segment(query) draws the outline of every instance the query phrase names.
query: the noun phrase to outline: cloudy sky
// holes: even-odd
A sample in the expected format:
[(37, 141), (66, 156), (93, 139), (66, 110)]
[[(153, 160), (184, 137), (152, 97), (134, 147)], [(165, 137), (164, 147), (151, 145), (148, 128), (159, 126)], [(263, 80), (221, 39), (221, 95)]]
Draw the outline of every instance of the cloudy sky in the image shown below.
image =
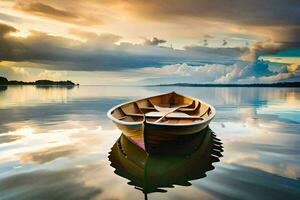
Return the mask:
[(65, 80), (69, 79), (75, 82), (92, 85), (99, 84), (151, 84), (184, 82), (193, 83), (236, 83), (300, 81), (300, 0), (231, 0), (227, 1), (219, 0), (187, 0), (183, 1), (167, 0), (162, 1), (154, 0), (145, 1), (141, 0), (79, 0), (75, 1), (67, 0), (28, 0), (24, 1), (0, 0), (0, 75), (12, 79), (28, 81), (40, 79)]

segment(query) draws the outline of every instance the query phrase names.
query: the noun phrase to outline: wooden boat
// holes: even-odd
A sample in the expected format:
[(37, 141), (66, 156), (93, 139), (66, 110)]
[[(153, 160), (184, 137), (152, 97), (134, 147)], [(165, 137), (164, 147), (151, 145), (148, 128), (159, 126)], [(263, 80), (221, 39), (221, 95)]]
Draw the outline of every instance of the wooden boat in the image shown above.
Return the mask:
[(109, 110), (107, 114), (109, 118), (113, 121), (122, 132), (126, 136), (136, 144), (145, 150), (149, 153), (153, 153), (157, 147), (174, 140), (178, 140), (180, 138), (197, 133), (207, 127), (208, 125), (215, 115), (216, 111), (212, 106), (205, 102), (198, 99), (173, 92), (155, 96), (129, 102), (118, 105)]
[[(206, 177), (206, 172), (214, 169), (211, 163), (218, 162), (220, 157), (222, 157), (223, 148), (221, 142), (209, 128), (202, 131), (202, 135), (198, 134), (196, 140), (198, 141), (195, 145), (193, 151), (188, 150), (187, 154), (167, 156), (163, 155), (150, 155), (134, 144), (123, 135), (122, 135), (113, 146), (109, 155), (109, 159), (111, 163), (111, 166), (115, 168), (115, 172), (116, 174), (129, 180), (128, 184), (133, 186), (144, 193), (146, 198), (148, 193), (159, 192), (166, 192), (165, 188), (175, 187), (173, 185), (189, 186), (192, 184), (188, 181)], [(190, 145), (184, 144), (182, 145), (186, 147)], [(187, 150), (186, 148), (181, 148), (181, 150)], [(193, 141), (187, 141), (188, 144)]]

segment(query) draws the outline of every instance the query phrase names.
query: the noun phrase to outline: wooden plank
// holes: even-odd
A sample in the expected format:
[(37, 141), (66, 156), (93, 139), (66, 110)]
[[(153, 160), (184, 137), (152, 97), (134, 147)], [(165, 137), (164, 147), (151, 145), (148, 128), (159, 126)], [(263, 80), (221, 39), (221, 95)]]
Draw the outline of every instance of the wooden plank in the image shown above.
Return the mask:
[(163, 112), (150, 112), (146, 114), (146, 118), (149, 117), (163, 117), (163, 116), (167, 118), (177, 118), (181, 119), (179, 118), (186, 119), (201, 119), (201, 116), (192, 116), (185, 113), (177, 112), (167, 113), (167, 114)]

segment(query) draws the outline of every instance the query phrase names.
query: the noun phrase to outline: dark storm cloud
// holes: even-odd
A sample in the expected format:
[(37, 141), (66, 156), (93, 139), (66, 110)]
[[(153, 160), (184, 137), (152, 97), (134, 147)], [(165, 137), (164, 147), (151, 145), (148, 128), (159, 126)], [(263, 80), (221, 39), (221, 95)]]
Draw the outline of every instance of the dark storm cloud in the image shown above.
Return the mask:
[(144, 43), (146, 44), (144, 45), (156, 45), (154, 46), (161, 44), (161, 43), (165, 43), (168, 41), (161, 39), (159, 39), (155, 37), (154, 36), (152, 40), (146, 39)]
[[(141, 55), (139, 56), (128, 53), (120, 47), (113, 44), (105, 44), (108, 42), (101, 40), (101, 36), (92, 41), (83, 44), (66, 38), (55, 36), (50, 36), (44, 33), (37, 32), (33, 32), (28, 38), (22, 39), (10, 36), (8, 34), (17, 30), (9, 25), (0, 24), (0, 42), (3, 50), (0, 53), (0, 60), (17, 61), (27, 61), (36, 63), (47, 64), (49, 69), (64, 70), (111, 70), (135, 67), (141, 67), (145, 65), (157, 65), (156, 56), (145, 56)], [(95, 45), (91, 46), (96, 39), (98, 39)]]
[[(221, 30), (225, 24), (220, 24), (217, 22), (227, 22), (226, 26), (237, 25), (244, 30), (251, 31), (248, 33), (257, 33), (272, 38), (273, 43), (294, 43), (299, 45), (300, 25), (300, 0), (243, 0), (245, 1), (235, 0), (224, 1), (222, 0), (192, 0), (180, 1), (166, 0), (162, 2), (157, 0), (144, 1), (136, 0), (120, 1), (122, 0), (100, 1), (81, 1), (83, 0), (73, 1), (67, 0), (62, 3), (59, 1), (46, 0), (42, 2), (27, 0), (29, 1), (19, 1), (14, 7), (30, 14), (46, 17), (50, 19), (67, 21), (76, 24), (87, 25), (101, 23), (103, 18), (93, 11), (95, 9), (100, 11), (103, 6), (118, 12), (121, 17), (124, 13), (148, 20), (153, 20), (160, 23), (166, 23), (176, 24), (183, 23), (191, 19), (195, 22), (212, 22), (213, 24), (208, 26), (213, 26)], [(144, 42), (150, 45), (157, 45), (164, 41), (156, 38)], [(203, 40), (204, 46), (208, 45), (207, 41), (214, 36), (205, 34)], [(291, 46), (282, 45), (280, 48), (276, 47), (276, 52)], [(252, 47), (252, 55), (261, 54), (255, 51), (256, 47)], [(268, 48), (262, 51), (269, 52)]]
[[(300, 39), (299, 41), (289, 42), (276, 42), (269, 40), (265, 40), (267, 41), (260, 41), (256, 42), (251, 46), (251, 50), (249, 51), (249, 55), (251, 58), (252, 59), (256, 59), (260, 56), (265, 55), (270, 55), (278, 53), (283, 50), (291, 49), (300, 47)], [(288, 56), (290, 55), (285, 55)]]
[[(214, 54), (226, 56), (233, 57), (239, 57), (248, 52), (250, 51), (248, 50), (250, 49), (241, 47), (221, 48), (214, 48), (199, 46), (188, 46), (184, 48), (190, 52), (197, 52), (202, 53), (200, 52), (205, 52), (209, 54)], [(206, 42), (208, 41), (203, 41)]]
[[(258, 30), (265, 34), (268, 30), (268, 36), (272, 38), (274, 42), (300, 42), (300, 0), (289, 0), (285, 1), (279, 0), (244, 0), (246, 1), (234, 0), (227, 1), (219, 0), (212, 0), (208, 1), (204, 0), (192, 0), (180, 1), (166, 0), (162, 2), (157, 0), (148, 1), (128, 0), (125, 4), (126, 8), (136, 15), (150, 20), (159, 21), (165, 21), (177, 23), (179, 19), (186, 20), (191, 18), (197, 20), (208, 22), (224, 22), (240, 26), (244, 29), (252, 28), (256, 31)], [(219, 28), (222, 29), (221, 24)], [(207, 40), (208, 38), (203, 38)]]
[(166, 0), (162, 2), (157, 0), (146, 1), (130, 0), (125, 3), (130, 10), (138, 15), (157, 20), (172, 20), (176, 17), (199, 17), (209, 19), (213, 19), (221, 21), (231, 21), (242, 24), (261, 25), (298, 25), (300, 24), (300, 1), (296, 0), (289, 0), (285, 1), (279, 0), (244, 0), (246, 1), (234, 0), (227, 1), (219, 0), (212, 0), (208, 1), (204, 0), (196, 0), (176, 1), (176, 3), (172, 0)]
[(175, 21), (181, 17), (194, 17), (218, 21), (228, 21), (245, 25), (289, 25), (300, 25), (300, 2), (297, 0), (288, 0), (284, 1), (280, 0), (230, 0), (226, 1), (220, 0), (187, 0), (183, 1), (165, 0), (164, 1), (154, 0), (143, 1), (139, 0), (129, 0), (125, 1), (121, 0), (99, 1), (86, 1), (80, 0), (76, 1), (66, 0), (64, 2), (47, 0), (37, 3), (39, 0), (29, 0), (27, 1), (19, 1), (15, 7), (19, 6), (19, 9), (36, 14), (48, 15), (50, 17), (55, 17), (56, 15), (67, 16), (74, 14), (67, 10), (73, 4), (82, 9), (87, 9), (87, 13), (90, 8), (97, 8), (101, 6), (121, 8), (133, 15), (135, 15), (158, 21), (166, 20)]
[[(208, 60), (212, 59), (216, 62), (225, 57), (228, 59), (235, 60), (244, 52), (244, 49), (224, 48), (206, 48), (194, 46), (186, 47), (185, 50), (175, 50), (171, 48), (161, 47), (154, 45), (144, 45), (142, 44), (136, 45), (129, 43), (122, 43), (119, 45), (114, 44), (122, 37), (111, 34), (96, 35), (87, 33), (87, 42), (83, 43), (59, 36), (53, 36), (38, 32), (31, 32), (31, 35), (26, 38), (11, 37), (10, 33), (18, 31), (15, 28), (4, 24), (0, 24), (0, 40), (3, 51), (0, 52), (0, 60), (13, 61), (25, 61), (39, 64), (31, 67), (38, 67), (53, 70), (101, 71), (106, 70), (111, 71), (145, 67), (150, 66), (161, 66), (167, 64), (172, 64), (181, 62)], [(163, 40), (153, 39), (151, 43), (162, 43)]]

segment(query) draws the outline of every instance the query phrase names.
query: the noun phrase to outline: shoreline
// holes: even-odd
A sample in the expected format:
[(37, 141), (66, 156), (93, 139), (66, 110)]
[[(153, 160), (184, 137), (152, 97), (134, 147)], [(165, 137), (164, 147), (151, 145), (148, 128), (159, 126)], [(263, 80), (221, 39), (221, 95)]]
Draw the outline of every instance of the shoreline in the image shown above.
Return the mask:
[(282, 88), (299, 88), (300, 86), (300, 82), (284, 82), (280, 83), (273, 83), (267, 84), (269, 83), (264, 83), (242, 84), (200, 84), (182, 83), (168, 84), (150, 85), (148, 87), (188, 87), (244, 87), (242, 88), (249, 87), (266, 87), (271, 88), (269, 87)]

